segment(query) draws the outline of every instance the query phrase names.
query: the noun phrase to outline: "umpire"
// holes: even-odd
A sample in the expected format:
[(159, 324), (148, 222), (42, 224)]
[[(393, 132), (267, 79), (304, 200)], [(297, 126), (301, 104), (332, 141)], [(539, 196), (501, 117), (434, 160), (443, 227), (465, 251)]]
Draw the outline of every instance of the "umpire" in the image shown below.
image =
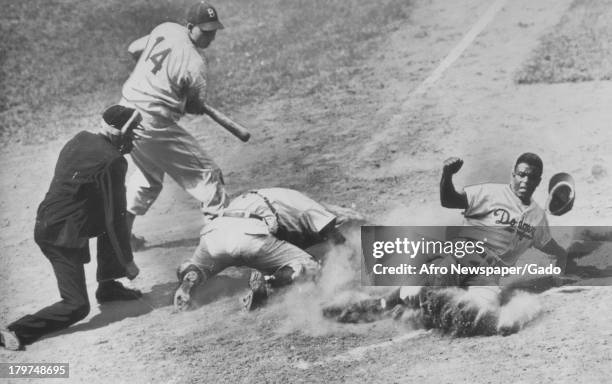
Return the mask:
[(44, 308), (32, 315), (26, 315), (0, 331), (0, 344), (11, 350), (18, 350), (47, 334), (66, 328), (87, 316), (90, 310), (83, 265), (90, 261), (88, 240), (97, 236), (97, 279), (99, 284), (95, 295), (99, 303), (117, 300), (131, 300), (141, 297), (140, 291), (128, 289), (114, 279), (125, 277), (132, 279), (138, 275), (139, 271), (133, 260), (126, 220), (125, 178), (127, 169), (127, 162), (123, 156), (132, 149), (136, 129), (140, 129), (141, 116), (136, 110), (116, 105), (107, 109), (103, 114), (102, 126), (99, 133), (81, 131), (65, 145), (59, 155), (51, 185), (43, 201), (38, 208), (34, 237), (41, 250), (51, 263), (58, 283), (61, 301)]

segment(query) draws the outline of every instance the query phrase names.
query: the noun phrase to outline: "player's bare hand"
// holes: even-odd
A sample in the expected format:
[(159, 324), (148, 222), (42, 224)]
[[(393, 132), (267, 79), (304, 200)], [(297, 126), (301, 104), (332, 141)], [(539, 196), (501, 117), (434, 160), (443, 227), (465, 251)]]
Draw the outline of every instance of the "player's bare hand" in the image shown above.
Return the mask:
[(126, 273), (126, 277), (131, 280), (132, 280), (137, 277), (139, 273), (139, 269), (136, 264), (133, 261), (128, 263), (125, 267)]
[(444, 161), (443, 168), (443, 173), (449, 175), (451, 175), (457, 173), (461, 168), (463, 164), (463, 160), (461, 158), (455, 157), (450, 157)]

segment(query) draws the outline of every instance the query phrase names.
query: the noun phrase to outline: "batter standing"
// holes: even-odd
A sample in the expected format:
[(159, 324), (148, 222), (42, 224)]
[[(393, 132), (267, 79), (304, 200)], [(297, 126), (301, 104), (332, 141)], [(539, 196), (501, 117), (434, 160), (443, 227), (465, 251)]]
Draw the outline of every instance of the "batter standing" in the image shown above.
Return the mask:
[(199, 50), (208, 47), (214, 39), (217, 30), (223, 28), (213, 7), (201, 1), (188, 10), (186, 26), (168, 22), (155, 27), (150, 34), (133, 42), (128, 49), (137, 62), (132, 74), (123, 86), (121, 104), (137, 109), (142, 114), (144, 131), (131, 154), (137, 168), (127, 183), (128, 226), (131, 230), (136, 215), (144, 215), (162, 191), (164, 175), (168, 174), (185, 190), (201, 202), (204, 215), (213, 215), (228, 203), (221, 170), (198, 143), (195, 138), (176, 123), (185, 113), (204, 114), (203, 104), (206, 98), (207, 78), (207, 66), (205, 58)]

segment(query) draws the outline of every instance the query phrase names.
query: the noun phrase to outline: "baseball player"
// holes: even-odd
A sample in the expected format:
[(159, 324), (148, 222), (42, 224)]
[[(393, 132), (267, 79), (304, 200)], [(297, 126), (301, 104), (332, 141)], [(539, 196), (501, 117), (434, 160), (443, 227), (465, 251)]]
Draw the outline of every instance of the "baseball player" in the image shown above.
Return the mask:
[[(203, 114), (207, 85), (207, 65), (201, 49), (207, 48), (214, 40), (217, 30), (223, 28), (215, 8), (203, 1), (199, 1), (187, 11), (186, 26), (168, 22), (162, 24), (153, 29), (149, 35), (142, 37), (131, 43), (128, 50), (137, 62), (131, 75), (123, 86), (120, 104), (136, 109), (142, 114), (144, 131), (131, 154), (136, 169), (127, 183), (128, 226), (131, 230), (136, 215), (144, 215), (160, 194), (165, 173), (169, 175), (185, 190), (201, 202), (204, 215), (212, 215), (228, 203), (221, 170), (197, 142), (195, 138), (176, 123), (186, 113)], [(132, 236), (133, 244), (138, 247), (144, 244), (144, 239)]]
[(140, 115), (136, 110), (117, 105), (104, 111), (101, 130), (98, 134), (82, 131), (69, 141), (60, 152), (52, 182), (43, 201), (38, 208), (34, 236), (36, 242), (51, 263), (58, 283), (62, 300), (33, 314), (24, 316), (0, 331), (0, 344), (11, 350), (17, 350), (47, 334), (65, 328), (86, 317), (90, 309), (85, 280), (84, 264), (90, 261), (88, 239), (97, 236), (97, 279), (99, 283), (96, 296), (99, 303), (117, 300), (133, 300), (142, 296), (139, 291), (126, 288), (114, 279), (125, 277), (132, 279), (140, 273), (133, 260), (126, 220), (125, 177), (128, 163), (123, 156), (131, 150), (135, 129), (139, 129)]
[[(551, 236), (545, 212), (531, 197), (540, 183), (544, 164), (538, 155), (531, 153), (524, 153), (516, 160), (509, 184), (495, 184), (489, 183), (467, 186), (460, 192), (455, 189), (451, 177), (459, 171), (463, 164), (461, 159), (454, 157), (447, 159), (444, 163), (440, 189), (440, 199), (443, 207), (464, 210), (464, 225), (456, 236), (456, 240), (469, 240), (476, 241), (486, 239), (485, 244), (486, 251), (484, 255), (474, 254), (459, 258), (452, 256), (446, 256), (440, 265), (448, 265), (455, 263), (466, 265), (514, 266), (520, 256), (532, 246), (557, 258), (557, 265), (564, 270), (567, 258), (567, 252)], [(451, 274), (437, 277), (430, 285), (445, 286), (466, 286), (470, 289), (478, 291), (478, 295), (493, 307), (499, 306), (500, 300), (499, 276), (488, 276), (477, 275), (467, 276)], [(397, 293), (401, 302), (414, 304), (421, 287), (401, 287)], [(383, 303), (384, 307), (392, 303)]]
[(319, 263), (310, 255), (304, 249), (328, 239), (336, 243), (344, 243), (344, 238), (336, 227), (346, 219), (337, 216), (326, 207), (297, 191), (283, 188), (266, 188), (247, 192), (232, 200), (228, 207), (223, 210), (202, 229), (199, 245), (191, 258), (179, 267), (177, 273), (180, 283), (174, 298), (175, 307), (180, 310), (189, 309), (191, 302), (191, 292), (195, 286), (203, 283), (229, 266), (246, 266), (256, 269), (252, 272), (249, 282), (252, 291), (242, 300), (246, 309), (251, 310), (263, 304), (272, 288), (284, 286), (297, 280), (314, 276), (319, 269)]
[[(464, 224), (455, 236), (454, 241), (484, 241), (485, 253), (468, 254), (461, 258), (452, 255), (444, 256), (434, 256), (427, 262), (435, 262), (435, 266), (446, 266), (449, 270), (452, 263), (467, 266), (514, 266), (520, 255), (532, 246), (557, 258), (557, 266), (564, 269), (568, 253), (551, 236), (545, 211), (531, 197), (540, 182), (543, 170), (543, 161), (534, 153), (524, 153), (518, 157), (514, 165), (509, 184), (495, 184), (489, 183), (467, 186), (461, 191), (456, 190), (451, 177), (459, 171), (463, 164), (461, 159), (454, 157), (447, 159), (444, 163), (440, 187), (440, 199), (443, 207), (464, 210)], [(416, 308), (422, 307), (425, 294), (424, 286), (445, 286), (465, 287), (481, 308), (496, 309), (501, 305), (501, 289), (498, 284), (499, 276), (447, 274), (431, 276), (423, 282), (423, 286), (405, 286), (397, 289), (379, 300), (371, 300), (363, 305), (354, 306), (355, 310), (365, 312), (390, 309), (400, 305)], [(359, 318), (351, 313), (344, 313), (340, 316), (349, 319)], [(500, 333), (510, 333), (519, 329), (501, 329)], [(468, 315), (478, 316), (477, 310)], [(472, 310), (466, 305), (466, 310)]]

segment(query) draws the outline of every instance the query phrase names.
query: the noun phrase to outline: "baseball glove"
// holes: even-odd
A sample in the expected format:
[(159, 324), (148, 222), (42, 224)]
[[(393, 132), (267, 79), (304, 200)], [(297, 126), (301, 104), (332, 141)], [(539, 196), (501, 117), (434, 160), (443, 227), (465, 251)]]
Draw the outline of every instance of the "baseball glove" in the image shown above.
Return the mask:
[(568, 212), (572, 209), (575, 198), (575, 190), (573, 177), (566, 173), (557, 173), (550, 179), (549, 186), (549, 195), (546, 204), (546, 208), (549, 213), (556, 216), (562, 215)]

